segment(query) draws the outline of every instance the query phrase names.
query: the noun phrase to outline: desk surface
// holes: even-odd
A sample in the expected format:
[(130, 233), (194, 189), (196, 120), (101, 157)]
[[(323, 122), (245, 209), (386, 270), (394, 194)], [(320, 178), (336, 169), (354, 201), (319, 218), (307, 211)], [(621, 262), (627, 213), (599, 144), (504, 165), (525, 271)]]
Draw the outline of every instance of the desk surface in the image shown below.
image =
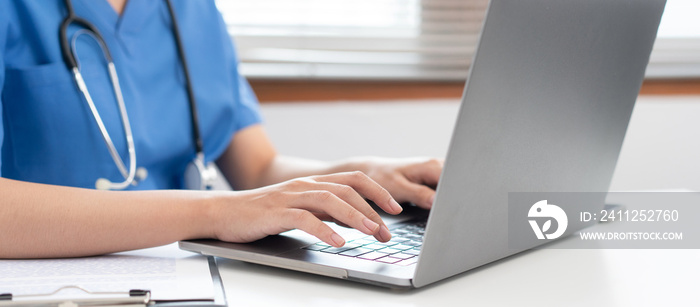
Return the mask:
[(397, 291), (341, 280), (219, 258), (219, 266), (229, 304), (245, 306), (370, 306), (394, 307), (405, 306), (528, 306), (699, 306), (700, 302), (697, 288), (700, 283), (700, 250), (558, 250), (547, 249), (526, 252), (420, 289), (405, 291)]

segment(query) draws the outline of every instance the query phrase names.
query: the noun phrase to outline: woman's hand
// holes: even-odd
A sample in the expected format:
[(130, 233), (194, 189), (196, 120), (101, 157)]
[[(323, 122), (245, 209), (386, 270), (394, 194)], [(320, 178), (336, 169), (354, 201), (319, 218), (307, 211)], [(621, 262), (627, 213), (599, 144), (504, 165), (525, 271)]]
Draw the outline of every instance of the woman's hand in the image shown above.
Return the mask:
[(399, 159), (369, 158), (360, 163), (358, 168), (363, 170), (367, 175), (373, 179), (388, 191), (399, 202), (411, 202), (424, 209), (430, 209), (433, 204), (435, 196), (435, 192), (443, 167), (444, 161), (439, 159), (421, 158)]
[(214, 222), (214, 236), (218, 239), (231, 242), (249, 242), (293, 229), (299, 229), (317, 237), (328, 244), (338, 247), (345, 243), (344, 239), (321, 220), (331, 221), (354, 228), (383, 242), (390, 240), (391, 236), (388, 229), (379, 216), (365, 200), (370, 199), (386, 212), (392, 214), (399, 214), (402, 210), (401, 206), (394, 200), (389, 192), (362, 172), (349, 172), (318, 176), (304, 177), (257, 189), (237, 192), (232, 196), (228, 193), (221, 197), (216, 197), (211, 217)]

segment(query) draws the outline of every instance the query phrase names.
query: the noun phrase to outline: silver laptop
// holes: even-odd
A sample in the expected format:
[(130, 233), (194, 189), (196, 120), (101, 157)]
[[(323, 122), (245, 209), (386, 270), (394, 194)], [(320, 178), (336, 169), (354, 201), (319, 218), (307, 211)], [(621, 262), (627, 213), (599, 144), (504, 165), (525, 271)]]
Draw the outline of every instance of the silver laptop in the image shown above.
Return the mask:
[[(391, 287), (421, 287), (533, 247), (539, 243), (516, 249), (508, 246), (508, 192), (544, 192), (607, 191), (655, 39), (666, 0), (491, 0), (477, 50), (465, 89), (433, 208), (430, 212), (408, 208), (411, 213), (391, 220), (392, 241), (383, 244), (350, 228), (343, 235), (348, 243), (342, 248), (329, 247), (308, 234), (295, 230), (247, 244), (228, 243), (214, 240), (180, 241), (180, 248), (199, 253)], [(569, 227), (565, 235), (577, 231), (577, 227)]]

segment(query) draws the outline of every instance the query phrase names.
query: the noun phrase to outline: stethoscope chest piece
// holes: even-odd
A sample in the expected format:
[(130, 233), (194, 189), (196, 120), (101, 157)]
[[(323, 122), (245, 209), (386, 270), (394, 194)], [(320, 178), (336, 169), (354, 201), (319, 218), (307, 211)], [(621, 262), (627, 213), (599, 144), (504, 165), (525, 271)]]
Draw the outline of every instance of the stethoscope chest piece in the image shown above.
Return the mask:
[(216, 181), (218, 175), (213, 163), (205, 163), (203, 155), (199, 155), (186, 167), (184, 178), (184, 188), (192, 190), (214, 190), (214, 184)]

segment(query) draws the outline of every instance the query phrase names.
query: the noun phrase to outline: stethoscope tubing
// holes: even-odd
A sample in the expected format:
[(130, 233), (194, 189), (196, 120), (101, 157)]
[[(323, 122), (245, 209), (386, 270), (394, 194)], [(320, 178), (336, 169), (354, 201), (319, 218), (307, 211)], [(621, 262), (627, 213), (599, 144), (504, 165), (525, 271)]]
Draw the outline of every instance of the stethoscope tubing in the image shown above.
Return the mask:
[[(71, 69), (79, 89), (84, 96), (102, 136), (112, 158), (125, 179), (135, 172), (135, 168), (131, 170), (134, 163), (130, 163), (130, 170), (127, 170), (123, 161), (118, 153), (98, 111), (80, 71), (80, 64), (76, 56), (76, 61), (77, 67)], [(117, 102), (125, 134), (130, 161), (135, 161), (135, 154), (132, 131), (124, 103), (117, 72), (113, 62), (108, 62), (107, 65), (110, 79)], [(76, 42), (80, 35), (86, 35), (91, 37), (98, 43), (104, 54), (106, 47), (94, 34), (82, 28), (76, 32), (71, 41), (71, 55), (77, 54), (77, 46)]]
[(165, 0), (171, 18), (173, 33), (178, 53), (184, 73), (190, 111), (192, 126), (193, 139), (195, 147), (196, 156), (204, 156), (204, 150), (203, 143), (200, 132), (196, 99), (192, 85), (192, 79), (191, 81), (189, 66), (185, 54), (184, 46), (183, 45), (177, 20), (174, 9), (170, 0)]

